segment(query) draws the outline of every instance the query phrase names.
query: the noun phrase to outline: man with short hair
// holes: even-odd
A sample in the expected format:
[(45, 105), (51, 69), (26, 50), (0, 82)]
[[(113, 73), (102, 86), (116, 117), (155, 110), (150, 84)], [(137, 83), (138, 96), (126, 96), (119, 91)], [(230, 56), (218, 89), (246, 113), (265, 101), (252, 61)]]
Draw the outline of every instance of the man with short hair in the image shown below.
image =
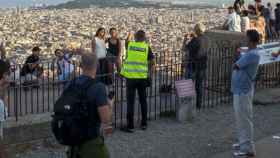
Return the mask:
[(70, 80), (74, 71), (74, 66), (71, 62), (70, 59), (69, 59), (64, 51), (60, 49), (56, 49), (55, 51), (55, 55), (56, 57), (54, 61), (55, 65), (56, 63), (57, 69), (58, 79), (61, 81), (65, 81)]
[(257, 46), (260, 40), (260, 34), (255, 30), (248, 30), (247, 33), (248, 47), (248, 51), (243, 54), (239, 58), (235, 63), (233, 67), (232, 80), (231, 90), (234, 96), (233, 102), (235, 114), (236, 123), (238, 132), (238, 140), (239, 140), (238, 144), (234, 144), (233, 146), (237, 151), (233, 153), (236, 156), (247, 156), (252, 157), (256, 155), (255, 147), (253, 137), (253, 107), (252, 103), (254, 92), (255, 79), (257, 72), (260, 59), (259, 50)]
[(32, 82), (36, 82), (33, 80), (37, 80), (37, 78), (41, 76), (43, 72), (43, 68), (39, 66), (40, 62), (40, 57), (39, 57), (41, 49), (37, 46), (32, 49), (32, 54), (29, 56), (27, 58), (21, 70), (20, 74), (23, 78), (25, 81), (26, 85), (32, 84), (30, 83)]
[(234, 8), (237, 14), (241, 14), (244, 9), (245, 11), (245, 7), (244, 4), (245, 6), (245, 1), (243, 0), (235, 0), (234, 4)]
[[(99, 82), (96, 82), (87, 88), (86, 95), (88, 105), (90, 120), (88, 120), (91, 126), (89, 130), (90, 136), (89, 134), (90, 139), (84, 143), (80, 145), (71, 148), (68, 157), (71, 158), (94, 158), (92, 157), (101, 158), (109, 158), (109, 153), (106, 146), (104, 143), (103, 133), (106, 136), (112, 133), (111, 119), (112, 113), (112, 109), (111, 104), (108, 98), (105, 85)], [(74, 83), (79, 85), (83, 85), (87, 83), (92, 80), (96, 79), (97, 64), (97, 60), (96, 56), (92, 53), (83, 53), (81, 61), (81, 67), (83, 71), (82, 75), (73, 80), (76, 82)]]
[[(149, 75), (150, 71), (149, 66), (154, 66), (154, 57), (150, 47), (146, 41), (146, 35), (143, 30), (139, 30), (135, 35), (135, 41), (127, 41), (127, 55), (122, 67), (120, 75), (126, 78), (127, 90), (127, 126), (123, 129), (125, 132), (134, 133), (134, 106), (135, 100), (136, 90), (138, 91), (139, 101), (141, 105), (141, 110), (142, 116), (141, 127), (142, 131), (147, 129), (147, 110), (146, 89), (150, 84)], [(130, 34), (128, 39), (132, 37)]]
[(228, 31), (241, 32), (241, 21), (240, 17), (235, 11), (233, 7), (232, 6), (228, 8), (228, 12), (229, 14), (227, 19), (223, 26), (225, 27), (223, 28), (227, 28)]
[(5, 103), (7, 100), (6, 92), (9, 85), (9, 79), (8, 81), (9, 75), (9, 68), (10, 68), (9, 64), (5, 61), (1, 59), (0, 60), (0, 158), (2, 158), (7, 157), (4, 154), (4, 147), (1, 142), (3, 138), (3, 123), (5, 120), (5, 108), (6, 110)]

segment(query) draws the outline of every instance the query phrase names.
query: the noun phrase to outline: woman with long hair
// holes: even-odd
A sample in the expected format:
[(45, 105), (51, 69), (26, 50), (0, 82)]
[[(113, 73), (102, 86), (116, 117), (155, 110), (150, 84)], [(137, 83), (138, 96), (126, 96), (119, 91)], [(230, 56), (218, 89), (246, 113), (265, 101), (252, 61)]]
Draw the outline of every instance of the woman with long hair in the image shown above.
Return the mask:
[(98, 60), (98, 65), (97, 74), (99, 81), (100, 81), (107, 85), (111, 85), (112, 84), (112, 80), (110, 80), (108, 76), (109, 76), (108, 65), (108, 61), (106, 58), (107, 52), (105, 38), (106, 33), (105, 28), (100, 27), (96, 32), (95, 36), (92, 40), (92, 52), (95, 53)]
[(115, 28), (111, 28), (109, 32), (110, 33), (110, 37), (108, 38), (106, 42), (108, 43), (108, 51), (107, 56), (109, 60), (109, 68), (111, 71), (112, 73), (114, 70), (114, 64), (117, 68), (117, 71), (120, 72), (121, 60), (121, 41), (118, 37), (117, 29)]

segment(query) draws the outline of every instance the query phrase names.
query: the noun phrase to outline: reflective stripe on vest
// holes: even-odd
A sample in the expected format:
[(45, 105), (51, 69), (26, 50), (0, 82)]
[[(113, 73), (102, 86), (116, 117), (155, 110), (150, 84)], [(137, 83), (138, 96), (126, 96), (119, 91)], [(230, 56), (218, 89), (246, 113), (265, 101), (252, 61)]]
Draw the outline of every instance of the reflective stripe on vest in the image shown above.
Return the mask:
[(148, 54), (149, 46), (144, 42), (129, 42), (127, 54), (127, 57), (123, 64), (121, 72), (121, 76), (122, 75), (127, 78), (132, 79), (146, 79), (148, 75)]

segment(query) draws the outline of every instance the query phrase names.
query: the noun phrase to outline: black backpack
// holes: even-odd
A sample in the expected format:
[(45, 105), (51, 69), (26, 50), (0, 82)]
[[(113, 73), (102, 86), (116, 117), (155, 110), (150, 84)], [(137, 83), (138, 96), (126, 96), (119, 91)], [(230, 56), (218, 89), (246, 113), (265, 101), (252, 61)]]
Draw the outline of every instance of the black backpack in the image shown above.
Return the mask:
[(52, 117), (51, 128), (52, 126), (52, 131), (55, 137), (60, 144), (68, 146), (74, 146), (79, 145), (90, 139), (90, 135), (89, 130), (90, 125), (89, 106), (86, 96), (87, 90), (96, 82), (92, 79), (88, 79), (85, 83), (81, 84), (77, 84), (75, 80), (71, 81), (70, 85), (65, 89), (59, 99), (55, 102), (54, 107), (54, 114)]

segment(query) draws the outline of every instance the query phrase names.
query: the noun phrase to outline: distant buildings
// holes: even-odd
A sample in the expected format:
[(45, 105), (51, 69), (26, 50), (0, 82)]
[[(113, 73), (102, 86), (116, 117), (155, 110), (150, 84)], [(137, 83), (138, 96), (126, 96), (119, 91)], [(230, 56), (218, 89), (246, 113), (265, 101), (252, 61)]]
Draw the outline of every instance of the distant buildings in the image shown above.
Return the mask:
[[(35, 45), (41, 46), (43, 49), (43, 57), (47, 58), (51, 57), (55, 49), (67, 46), (72, 42), (81, 43), (86, 47), (90, 48), (90, 40), (99, 27), (104, 27), (108, 30), (112, 27), (117, 27), (121, 39), (126, 39), (127, 33), (131, 31), (137, 31), (137, 29), (144, 29), (149, 35), (149, 40), (154, 51), (160, 53), (167, 49), (180, 49), (179, 45), (181, 44), (184, 34), (191, 30), (195, 22), (202, 22), (209, 26), (207, 28), (213, 28), (219, 26), (224, 20), (226, 15), (226, 11), (221, 9), (192, 9), (194, 10), (167, 8), (158, 9), (148, 8), (90, 8), (88, 9), (76, 9), (70, 10), (66, 9), (56, 10), (33, 10), (5, 10), (0, 11), (0, 37), (7, 40), (7, 49), (9, 53), (9, 56), (18, 56), (19, 53), (23, 59), (30, 53), (30, 49)], [(23, 49), (26, 51), (18, 51), (17, 48)], [(22, 63), (21, 59), (17, 62)]]

